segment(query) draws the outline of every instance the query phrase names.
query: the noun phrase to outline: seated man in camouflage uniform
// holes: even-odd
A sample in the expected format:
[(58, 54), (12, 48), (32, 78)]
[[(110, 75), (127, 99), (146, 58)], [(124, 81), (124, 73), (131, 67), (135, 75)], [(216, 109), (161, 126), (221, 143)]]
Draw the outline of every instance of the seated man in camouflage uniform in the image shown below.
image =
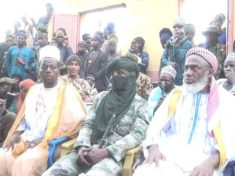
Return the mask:
[(146, 101), (136, 94), (136, 80), (139, 73), (138, 64), (125, 57), (121, 57), (113, 62), (108, 68), (108, 72), (112, 74), (112, 89), (109, 91), (105, 91), (98, 94), (93, 104), (91, 111), (81, 129), (79, 135), (75, 144), (73, 152), (57, 161), (50, 169), (43, 174), (43, 176), (52, 176), (56, 175), (65, 176), (83, 176), (115, 176), (120, 175), (122, 169), (123, 159), (127, 150), (135, 147), (141, 144), (141, 142), (145, 136), (147, 125), (147, 105)]
[(66, 63), (66, 69), (67, 73), (66, 75), (61, 77), (63, 81), (68, 83), (72, 83), (78, 91), (84, 101), (93, 101), (98, 92), (97, 91), (94, 87), (90, 86), (90, 84), (85, 80), (80, 77), (81, 66), (81, 62), (80, 58), (76, 55), (72, 55), (68, 57)]

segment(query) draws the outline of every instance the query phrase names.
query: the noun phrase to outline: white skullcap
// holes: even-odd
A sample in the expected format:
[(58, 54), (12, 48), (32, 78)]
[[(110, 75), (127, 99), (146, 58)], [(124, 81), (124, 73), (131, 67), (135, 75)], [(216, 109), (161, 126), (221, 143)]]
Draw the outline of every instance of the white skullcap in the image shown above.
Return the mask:
[(176, 71), (174, 67), (172, 65), (168, 65), (164, 67), (163, 67), (161, 71), (160, 76), (163, 74), (167, 74), (173, 77), (174, 80), (176, 76)]
[(44, 58), (53, 58), (57, 60), (59, 63), (60, 59), (60, 51), (56, 46), (50, 45), (48, 45), (40, 49), (39, 54), (39, 61), (42, 62)]

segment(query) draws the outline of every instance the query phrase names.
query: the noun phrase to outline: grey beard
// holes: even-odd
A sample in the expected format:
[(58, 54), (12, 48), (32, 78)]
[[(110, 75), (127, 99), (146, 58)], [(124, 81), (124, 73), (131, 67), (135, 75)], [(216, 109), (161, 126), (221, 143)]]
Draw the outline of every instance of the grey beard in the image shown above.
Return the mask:
[(208, 74), (205, 74), (200, 80), (195, 83), (191, 84), (187, 84), (184, 82), (183, 84), (183, 88), (186, 93), (194, 94), (199, 92), (205, 88), (208, 84), (209, 81)]

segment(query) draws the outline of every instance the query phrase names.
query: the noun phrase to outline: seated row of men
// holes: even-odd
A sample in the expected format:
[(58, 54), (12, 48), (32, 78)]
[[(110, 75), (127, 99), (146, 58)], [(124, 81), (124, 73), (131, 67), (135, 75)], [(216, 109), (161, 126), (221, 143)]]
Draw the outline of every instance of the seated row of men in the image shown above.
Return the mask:
[[(235, 98), (215, 82), (214, 75), (218, 68), (218, 62), (215, 56), (208, 50), (197, 47), (190, 49), (186, 55), (186, 59), (183, 86), (173, 89), (156, 111), (152, 120), (148, 118), (148, 103), (136, 93), (136, 83), (139, 73), (139, 65), (127, 56), (123, 56), (115, 60), (108, 66), (107, 71), (111, 76), (112, 87), (110, 91), (103, 91), (97, 95), (88, 114), (79, 92), (74, 85), (67, 82), (58, 81), (59, 71), (59, 52), (57, 48), (52, 46), (46, 46), (40, 53), (40, 72), (43, 83), (35, 85), (29, 90), (24, 103), (0, 151), (0, 176), (20, 176), (24, 175), (31, 176), (41, 175), (45, 176), (60, 175), (113, 176), (121, 174), (123, 161), (127, 150), (143, 144), (145, 162), (135, 170), (134, 176), (145, 175), (162, 175), (166, 176), (175, 175), (188, 175), (192, 176), (211, 175), (221, 175), (227, 163), (235, 159), (235, 143), (233, 139), (235, 133), (232, 116), (232, 107), (235, 103)], [(73, 151), (69, 154), (60, 158), (48, 169), (48, 150), (52, 140), (67, 137), (72, 138), (78, 135)]]

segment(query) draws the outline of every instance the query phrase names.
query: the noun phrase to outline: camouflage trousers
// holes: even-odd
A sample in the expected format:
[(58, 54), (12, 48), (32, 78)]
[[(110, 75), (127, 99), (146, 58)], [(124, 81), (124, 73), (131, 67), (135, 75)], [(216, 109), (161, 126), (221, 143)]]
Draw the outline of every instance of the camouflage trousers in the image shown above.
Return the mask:
[(103, 160), (97, 163), (88, 169), (87, 169), (84, 171), (79, 170), (76, 163), (77, 155), (77, 154), (73, 152), (61, 158), (52, 165), (42, 176), (119, 176), (121, 172), (122, 168), (122, 163), (120, 162), (116, 162), (114, 159), (110, 158), (103, 159)]

